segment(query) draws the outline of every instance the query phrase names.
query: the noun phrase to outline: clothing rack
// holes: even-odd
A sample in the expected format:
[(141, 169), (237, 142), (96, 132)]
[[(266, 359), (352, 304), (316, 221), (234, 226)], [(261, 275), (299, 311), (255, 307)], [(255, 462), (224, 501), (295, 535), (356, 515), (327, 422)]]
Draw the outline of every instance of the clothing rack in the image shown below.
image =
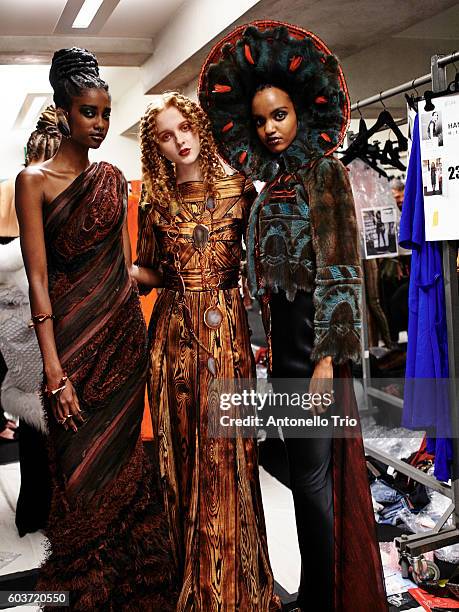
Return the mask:
[[(451, 417), (453, 456), (451, 487), (442, 483), (407, 464), (393, 458), (389, 454), (374, 448), (369, 444), (365, 444), (366, 454), (374, 458), (417, 481), (437, 490), (451, 499), (451, 504), (432, 530), (420, 534), (406, 535), (394, 539), (402, 560), (409, 556), (414, 559), (423, 553), (453, 544), (459, 543), (459, 359), (459, 302), (456, 264), (457, 254), (457, 241), (443, 241), (443, 268), (447, 324), (449, 367), (450, 411)], [(432, 92), (439, 92), (445, 90), (447, 86), (446, 66), (459, 60), (459, 51), (445, 56), (437, 55), (431, 56), (431, 72), (427, 74), (355, 103), (351, 106), (351, 110), (360, 112), (362, 108), (406, 92), (428, 83), (432, 83)], [(371, 379), (367, 347), (366, 323), (364, 326), (363, 380), (365, 397), (367, 403), (369, 397), (382, 400), (399, 408), (404, 405), (400, 399), (371, 386)], [(444, 528), (446, 521), (453, 514), (453, 527)], [(405, 563), (406, 575), (408, 569)]]
[(431, 72), (427, 74), (392, 88), (379, 93), (356, 103), (352, 104), (351, 111), (358, 111), (362, 108), (411, 90), (431, 82), (433, 86), (433, 91), (441, 91), (447, 87), (445, 67), (459, 60), (459, 50), (449, 55), (444, 56), (436, 55), (432, 56), (431, 61)]

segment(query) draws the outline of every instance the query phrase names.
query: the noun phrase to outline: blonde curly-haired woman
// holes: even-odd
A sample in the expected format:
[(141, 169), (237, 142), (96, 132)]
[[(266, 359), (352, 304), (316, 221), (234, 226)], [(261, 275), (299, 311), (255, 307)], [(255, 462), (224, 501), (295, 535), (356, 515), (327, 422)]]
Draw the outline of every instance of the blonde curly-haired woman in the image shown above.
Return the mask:
[(252, 184), (240, 174), (227, 176), (220, 162), (207, 117), (197, 104), (178, 93), (166, 93), (148, 108), (141, 122), (141, 140), (144, 190), (139, 212), (138, 266), (133, 273), (142, 287), (161, 286), (163, 290), (157, 300), (150, 325), (150, 369), (148, 379), (154, 429), (158, 445), (160, 469), (170, 528), (172, 547), (180, 578), (178, 611), (238, 610), (261, 612), (280, 609), (279, 601), (273, 594), (273, 577), (269, 561), (259, 482), (256, 443), (253, 439), (210, 437), (208, 433), (208, 405), (209, 387), (214, 379), (249, 379), (255, 375), (245, 308), (238, 288), (243, 235), (250, 206), (256, 194)]

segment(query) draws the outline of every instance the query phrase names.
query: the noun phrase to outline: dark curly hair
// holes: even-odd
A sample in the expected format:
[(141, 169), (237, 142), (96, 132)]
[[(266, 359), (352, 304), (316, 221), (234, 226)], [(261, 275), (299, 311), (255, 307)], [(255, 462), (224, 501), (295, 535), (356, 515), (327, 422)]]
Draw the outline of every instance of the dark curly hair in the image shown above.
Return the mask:
[(56, 107), (68, 110), (71, 105), (72, 98), (81, 95), (82, 91), (93, 88), (102, 89), (108, 92), (108, 84), (100, 78), (98, 62), (96, 56), (88, 50), (75, 47), (66, 49), (62, 49), (56, 52), (53, 57), (49, 76), (49, 80), (54, 92), (54, 100)]

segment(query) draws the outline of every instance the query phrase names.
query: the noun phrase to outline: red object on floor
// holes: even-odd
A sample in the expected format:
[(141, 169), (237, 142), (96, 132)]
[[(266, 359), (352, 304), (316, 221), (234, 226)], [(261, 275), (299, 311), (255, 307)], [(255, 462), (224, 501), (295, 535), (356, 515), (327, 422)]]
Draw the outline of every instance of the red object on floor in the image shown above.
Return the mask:
[(414, 589), (409, 589), (409, 592), (414, 599), (419, 602), (422, 607), (428, 612), (432, 611), (432, 608), (444, 608), (445, 610), (454, 609), (459, 609), (459, 601), (449, 597), (440, 597), (429, 594), (428, 592), (420, 588)]
[(433, 454), (428, 453), (426, 449), (427, 445), (427, 435), (425, 434), (422, 441), (421, 445), (415, 456), (410, 460), (410, 464), (415, 467), (422, 465), (426, 461), (433, 461), (435, 457)]

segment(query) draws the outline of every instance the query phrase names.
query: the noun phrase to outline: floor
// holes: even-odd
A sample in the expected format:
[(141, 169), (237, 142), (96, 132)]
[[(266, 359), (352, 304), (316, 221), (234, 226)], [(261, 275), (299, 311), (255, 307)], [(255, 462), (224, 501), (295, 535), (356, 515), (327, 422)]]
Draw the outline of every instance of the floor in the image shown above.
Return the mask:
[[(295, 594), (299, 582), (300, 560), (295, 528), (293, 504), (289, 489), (261, 467), (260, 476), (269, 541), (269, 551), (276, 580), (283, 590), (290, 594)], [(44, 558), (46, 539), (41, 533), (29, 534), (22, 538), (18, 536), (14, 521), (15, 505), (19, 490), (20, 482), (19, 463), (0, 465), (0, 577), (36, 568)]]
[[(290, 602), (294, 600), (299, 581), (300, 567), (300, 559), (296, 535), (293, 502), (289, 488), (261, 466), (260, 477), (268, 536), (269, 553), (275, 578), (284, 602)], [(43, 559), (45, 554), (46, 538), (40, 533), (31, 534), (19, 539), (14, 522), (15, 501), (19, 492), (20, 476), (18, 462), (0, 466), (0, 581), (8, 575), (35, 569)], [(391, 592), (400, 592), (401, 587), (414, 586), (408, 581), (400, 582), (396, 556), (391, 544), (382, 544), (383, 558), (386, 566), (387, 582)], [(14, 609), (30, 612), (36, 608), (21, 606)]]
[(40, 533), (28, 534), (20, 539), (15, 526), (15, 508), (20, 486), (19, 463), (13, 463), (0, 466), (0, 576), (8, 574), (26, 571), (37, 567), (45, 554), (44, 545), (47, 539)]

